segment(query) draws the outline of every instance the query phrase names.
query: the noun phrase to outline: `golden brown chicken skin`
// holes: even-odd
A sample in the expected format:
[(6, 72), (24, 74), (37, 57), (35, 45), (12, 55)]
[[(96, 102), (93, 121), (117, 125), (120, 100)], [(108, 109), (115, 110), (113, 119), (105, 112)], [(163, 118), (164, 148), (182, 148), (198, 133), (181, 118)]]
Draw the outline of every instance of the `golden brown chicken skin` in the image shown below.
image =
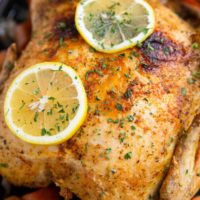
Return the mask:
[[(61, 189), (61, 193), (67, 199), (68, 190), (76, 194), (82, 200), (139, 200), (156, 199), (160, 187), (171, 161), (178, 137), (181, 132), (188, 129), (198, 112), (200, 96), (199, 81), (192, 75), (198, 70), (199, 60), (199, 54), (192, 46), (193, 42), (192, 37), (195, 31), (169, 10), (155, 1), (150, 2), (155, 11), (156, 19), (156, 28), (153, 34), (142, 44), (134, 48), (114, 54), (105, 54), (97, 52), (85, 43), (76, 30), (74, 23), (74, 17), (77, 1), (67, 0), (34, 0), (31, 5), (33, 30), (32, 38), (27, 47), (18, 61), (12, 74), (6, 82), (5, 87), (0, 97), (0, 156), (0, 163), (4, 164), (0, 169), (0, 173), (14, 184), (35, 187), (45, 186), (54, 181)], [(66, 64), (75, 69), (83, 81), (87, 94), (89, 105), (87, 118), (81, 129), (68, 141), (58, 146), (37, 146), (26, 143), (15, 137), (6, 126), (3, 115), (3, 109), (4, 97), (11, 82), (21, 71), (30, 66), (45, 61), (58, 61)]]

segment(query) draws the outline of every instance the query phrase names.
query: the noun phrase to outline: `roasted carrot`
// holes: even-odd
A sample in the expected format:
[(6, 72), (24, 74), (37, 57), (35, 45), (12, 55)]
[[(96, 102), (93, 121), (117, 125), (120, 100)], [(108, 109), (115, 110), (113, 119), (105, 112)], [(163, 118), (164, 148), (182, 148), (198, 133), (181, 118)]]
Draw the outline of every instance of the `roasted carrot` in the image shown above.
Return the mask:
[(192, 200), (200, 200), (200, 196), (196, 197)]
[(56, 188), (49, 187), (49, 188), (40, 189), (35, 192), (33, 192), (29, 194), (24, 195), (22, 198), (22, 200), (58, 200), (60, 199), (58, 191)]
[(0, 51), (0, 71), (3, 64), (5, 58), (6, 52), (7, 51)]
[(21, 198), (14, 196), (12, 196), (5, 199), (6, 200), (21, 200)]
[(191, 6), (196, 6), (200, 8), (200, 2), (197, 0), (183, 0), (181, 1)]

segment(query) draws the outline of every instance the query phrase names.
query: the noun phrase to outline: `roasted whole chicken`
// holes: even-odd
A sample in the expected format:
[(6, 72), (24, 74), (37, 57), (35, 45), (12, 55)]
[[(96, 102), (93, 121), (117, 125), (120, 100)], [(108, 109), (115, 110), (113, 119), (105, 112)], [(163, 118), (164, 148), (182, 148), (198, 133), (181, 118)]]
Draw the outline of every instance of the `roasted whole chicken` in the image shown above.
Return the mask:
[[(154, 0), (149, 1), (155, 11), (156, 17), (156, 28), (154, 32), (142, 45), (116, 54), (105, 54), (97, 52), (86, 44), (77, 31), (74, 24), (74, 18), (77, 1), (69, 0), (35, 0), (31, 2), (32, 26), (32, 38), (22, 55), (16, 61), (16, 50), (14, 44), (9, 50), (0, 77), (1, 88), (0, 103), (0, 174), (15, 185), (33, 187), (45, 187), (53, 182), (61, 188), (61, 195), (66, 199), (70, 199), (73, 192), (82, 200), (147, 200), (151, 199), (172, 200), (191, 200), (200, 187), (199, 115), (200, 107), (200, 89), (199, 76), (200, 54), (196, 44), (200, 40), (197, 32), (170, 10)], [(84, 83), (89, 102), (89, 109), (87, 118), (84, 124), (76, 134), (68, 141), (58, 146), (38, 146), (29, 144), (15, 137), (5, 124), (3, 110), (4, 98), (8, 88), (13, 79), (26, 68), (43, 61), (57, 61), (67, 64), (75, 69)], [(103, 75), (88, 72), (101, 69)], [(10, 76), (11, 65), (14, 61), (14, 67)]]

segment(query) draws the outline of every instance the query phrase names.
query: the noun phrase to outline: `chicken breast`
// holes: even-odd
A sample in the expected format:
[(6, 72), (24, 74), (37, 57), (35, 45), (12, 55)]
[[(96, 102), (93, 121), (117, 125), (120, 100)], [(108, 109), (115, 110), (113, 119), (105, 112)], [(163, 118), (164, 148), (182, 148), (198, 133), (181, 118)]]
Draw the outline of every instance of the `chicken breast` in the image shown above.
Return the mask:
[[(153, 34), (142, 44), (137, 47), (115, 54), (105, 54), (97, 52), (86, 44), (77, 31), (74, 24), (74, 17), (77, 1), (67, 0), (35, 0), (31, 2), (33, 31), (32, 38), (27, 47), (18, 61), (12, 74), (5, 84), (4, 90), (0, 96), (0, 174), (16, 185), (32, 187), (42, 187), (54, 182), (61, 188), (61, 194), (66, 198), (69, 190), (77, 195), (82, 200), (140, 200), (155, 199), (171, 161), (176, 144), (180, 133), (189, 128), (193, 120), (199, 111), (200, 92), (199, 81), (191, 75), (198, 71), (199, 61), (199, 51), (192, 49), (194, 30), (169, 10), (156, 1), (152, 0), (150, 2), (155, 11), (156, 19), (156, 28)], [(76, 70), (83, 82), (86, 90), (89, 103), (89, 107), (87, 119), (81, 128), (69, 141), (57, 146), (37, 146), (26, 143), (15, 137), (5, 125), (3, 110), (4, 98), (9, 86), (14, 78), (27, 67), (45, 61), (57, 61), (67, 64)]]

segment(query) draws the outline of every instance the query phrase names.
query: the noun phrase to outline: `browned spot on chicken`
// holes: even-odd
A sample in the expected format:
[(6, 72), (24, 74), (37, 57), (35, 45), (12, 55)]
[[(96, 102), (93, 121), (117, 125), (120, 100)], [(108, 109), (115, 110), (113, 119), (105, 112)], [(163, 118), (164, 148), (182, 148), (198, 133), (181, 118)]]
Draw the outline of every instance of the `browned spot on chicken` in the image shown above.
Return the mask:
[(141, 48), (141, 50), (143, 57), (142, 65), (143, 69), (151, 70), (156, 67), (158, 67), (158, 65), (164, 62), (171, 62), (178, 61), (185, 56), (185, 52), (182, 46), (183, 45), (177, 44), (170, 38), (166, 36), (161, 32), (155, 32), (145, 41)]
[(73, 194), (72, 193), (69, 189), (65, 188), (62, 188), (62, 190), (60, 192), (61, 195), (65, 197), (65, 199), (69, 200), (73, 198)]
[(69, 13), (68, 17), (64, 17), (63, 18), (64, 14), (57, 16), (56, 20), (54, 21), (50, 32), (45, 33), (43, 37), (43, 41), (41, 42), (49, 42), (49, 44), (51, 48), (46, 48), (42, 50), (42, 54), (43, 53), (49, 58), (47, 59), (53, 58), (56, 54), (60, 47), (64, 47), (65, 44), (66, 46), (66, 40), (67, 40), (71, 39), (72, 41), (77, 39), (78, 33), (75, 27), (74, 18), (74, 14), (71, 14)]
[(144, 56), (145, 57), (141, 57), (141, 66), (143, 70), (147, 71), (151, 71), (159, 66), (157, 66), (157, 65), (146, 57)]
[(108, 90), (110, 91), (107, 91), (107, 94), (112, 98), (116, 98), (116, 92), (112, 90)]
[(66, 17), (60, 18), (56, 20), (52, 30), (53, 34), (52, 39), (56, 40), (60, 40), (76, 38), (78, 35), (78, 33), (75, 26), (74, 19), (74, 15), (70, 15), (69, 13), (69, 17)]

